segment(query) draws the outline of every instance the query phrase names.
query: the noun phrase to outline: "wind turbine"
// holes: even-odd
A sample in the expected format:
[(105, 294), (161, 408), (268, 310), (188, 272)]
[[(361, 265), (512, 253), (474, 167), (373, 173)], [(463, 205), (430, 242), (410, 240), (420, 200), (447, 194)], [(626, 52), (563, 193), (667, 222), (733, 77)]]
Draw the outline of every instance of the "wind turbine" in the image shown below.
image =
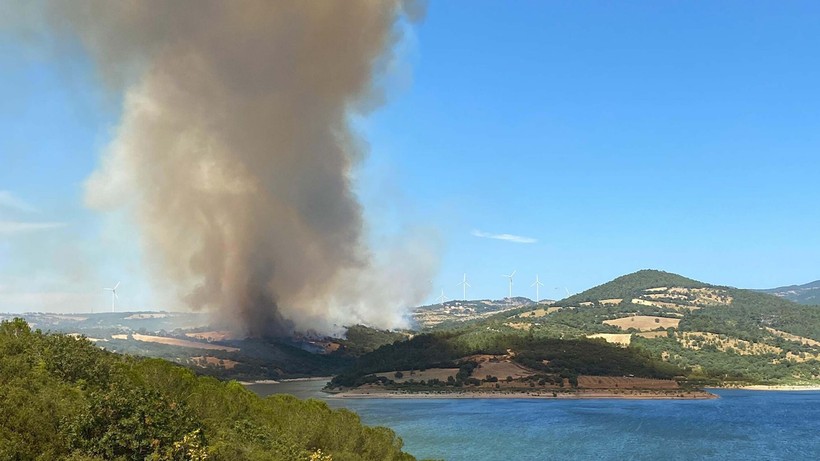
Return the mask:
[(462, 282), (458, 283), (457, 286), (459, 285), (463, 287), (463, 300), (467, 301), (466, 300), (466, 289), (471, 286), (467, 281), (466, 274), (466, 272), (463, 276), (463, 278)]
[(116, 282), (118, 283), (112, 288), (104, 288), (104, 290), (113, 292), (112, 293), (112, 306), (111, 311), (114, 312), (115, 302), (118, 298), (117, 291), (116, 291), (120, 284), (120, 282)]
[[(569, 297), (570, 295), (570, 294), (567, 288), (565, 286), (564, 289), (566, 293), (566, 297)], [(555, 290), (559, 290), (560, 288), (561, 287), (556, 287)]]
[(445, 303), (447, 299), (444, 293), (444, 289), (442, 287), (440, 296), (436, 298), (436, 301), (438, 301), (440, 305)]
[(507, 275), (502, 275), (502, 277), (505, 277), (509, 279), (509, 297), (510, 301), (512, 298), (512, 294), (513, 278), (516, 272), (516, 270), (514, 270), (511, 274)]
[(544, 284), (539, 280), (539, 276), (537, 274), (536, 277), (535, 282), (530, 286), (532, 287), (533, 285), (536, 289), (536, 303), (540, 302), (539, 289)]

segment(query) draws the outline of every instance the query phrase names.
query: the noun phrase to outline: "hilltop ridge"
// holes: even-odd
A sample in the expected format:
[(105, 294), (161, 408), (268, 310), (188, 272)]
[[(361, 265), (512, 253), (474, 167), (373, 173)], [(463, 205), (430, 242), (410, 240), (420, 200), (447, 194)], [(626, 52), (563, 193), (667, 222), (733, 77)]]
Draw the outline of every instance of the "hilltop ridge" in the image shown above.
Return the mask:
[(768, 289), (756, 290), (761, 292), (774, 295), (800, 304), (811, 305), (820, 305), (820, 280), (800, 285), (792, 285)]

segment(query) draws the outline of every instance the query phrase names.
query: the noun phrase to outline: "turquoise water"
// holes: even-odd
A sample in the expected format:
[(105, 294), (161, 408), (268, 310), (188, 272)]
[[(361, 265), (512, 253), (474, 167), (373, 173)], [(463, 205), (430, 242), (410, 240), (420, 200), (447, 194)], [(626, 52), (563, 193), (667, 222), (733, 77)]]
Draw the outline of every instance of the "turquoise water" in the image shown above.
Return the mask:
[[(416, 400), (384, 399), (323, 399), (334, 407), (345, 407), (357, 412), (366, 424), (389, 426), (403, 438), (407, 451), (420, 458), (436, 458), (450, 461), (553, 460), (760, 460), (820, 460), (820, 392), (780, 392), (719, 390), (720, 399), (699, 401), (637, 400), (420, 399)], [(308, 382), (253, 386), (258, 393), (284, 392), (303, 397), (325, 397), (319, 391), (323, 383)]]

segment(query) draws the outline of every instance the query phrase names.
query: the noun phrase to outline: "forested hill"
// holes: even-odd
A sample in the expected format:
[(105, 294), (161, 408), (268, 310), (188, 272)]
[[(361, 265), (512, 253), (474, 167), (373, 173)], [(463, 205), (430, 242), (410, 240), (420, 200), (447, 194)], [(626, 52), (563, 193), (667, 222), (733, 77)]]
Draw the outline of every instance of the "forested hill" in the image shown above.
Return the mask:
[(401, 451), (402, 441), (390, 429), (364, 427), (355, 413), (344, 410), (332, 410), (325, 404), (316, 400), (301, 401), (291, 396), (280, 395), (262, 399), (235, 382), (221, 382), (213, 378), (197, 376), (191, 371), (160, 359), (142, 359), (105, 352), (84, 339), (32, 331), (24, 321), (17, 319), (0, 324), (0, 460), (67, 460), (78, 461), (127, 460), (182, 460), (351, 461), (414, 460), (412, 456)]
[(657, 270), (651, 270), (647, 269), (619, 277), (611, 281), (558, 301), (552, 304), (558, 306), (570, 306), (585, 302), (592, 302), (609, 299), (633, 297), (640, 295), (644, 290), (663, 287), (705, 288), (710, 285), (675, 274)]
[(653, 270), (642, 270), (613, 280), (548, 306), (528, 306), (495, 315), (481, 322), (469, 325), (477, 330), (493, 330), (505, 333), (520, 333), (547, 338), (601, 338), (625, 347), (643, 349), (654, 357), (689, 371), (692, 376), (703, 376), (721, 381), (817, 385), (820, 381), (820, 306), (801, 305), (779, 297), (756, 291), (709, 284), (674, 274)]
[(757, 291), (774, 295), (800, 304), (811, 305), (820, 305), (820, 280), (801, 285), (794, 285), (762, 290)]

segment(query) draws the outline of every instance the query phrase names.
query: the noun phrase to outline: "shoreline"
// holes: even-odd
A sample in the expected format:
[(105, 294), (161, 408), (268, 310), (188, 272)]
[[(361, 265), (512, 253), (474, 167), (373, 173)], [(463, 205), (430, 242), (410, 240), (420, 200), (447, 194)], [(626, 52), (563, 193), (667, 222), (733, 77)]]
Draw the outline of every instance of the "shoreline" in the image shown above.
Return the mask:
[(510, 392), (506, 393), (498, 392), (412, 392), (390, 391), (358, 391), (354, 389), (335, 393), (328, 393), (328, 398), (335, 399), (538, 399), (561, 400), (596, 399), (643, 400), (707, 400), (720, 398), (719, 396), (705, 391), (662, 392), (654, 391), (636, 391), (632, 393), (596, 390), (588, 392), (582, 390), (577, 392), (556, 392), (554, 396), (552, 392)]
[(290, 378), (277, 380), (269, 379), (249, 381), (237, 381), (241, 384), (246, 386), (260, 384), (279, 384), (291, 382), (299, 382), (322, 381), (330, 381), (331, 377), (303, 377), (301, 378)]
[(715, 388), (718, 389), (733, 389), (742, 390), (765, 391), (783, 391), (787, 392), (800, 391), (820, 391), (820, 385), (807, 385), (803, 386), (799, 385), (750, 385), (748, 386), (733, 387)]

